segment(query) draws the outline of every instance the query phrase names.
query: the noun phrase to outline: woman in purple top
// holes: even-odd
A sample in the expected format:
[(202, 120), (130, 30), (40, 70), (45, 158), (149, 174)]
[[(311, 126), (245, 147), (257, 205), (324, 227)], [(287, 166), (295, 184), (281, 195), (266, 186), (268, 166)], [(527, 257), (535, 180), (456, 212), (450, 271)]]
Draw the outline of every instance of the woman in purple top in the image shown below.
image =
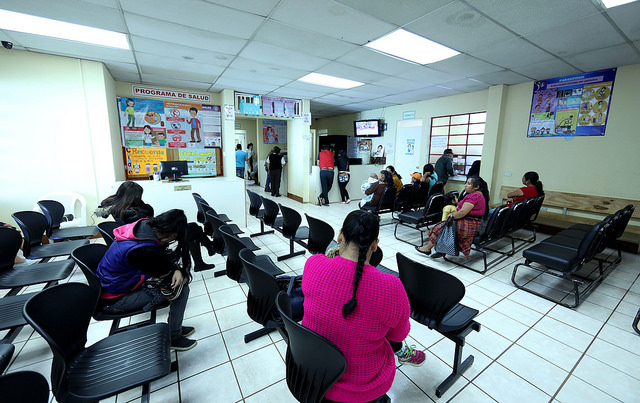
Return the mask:
[[(459, 249), (467, 259), (469, 255), (474, 236), (478, 234), (482, 225), (482, 220), (489, 211), (488, 207), (489, 197), (488, 187), (485, 181), (479, 176), (473, 176), (467, 179), (464, 187), (466, 194), (464, 198), (460, 201), (456, 212), (450, 214), (449, 217), (453, 217), (456, 221)], [(429, 232), (429, 240), (427, 244), (420, 247), (416, 247), (416, 251), (429, 255), (436, 242), (445, 222), (443, 221), (432, 228)], [(436, 253), (432, 257), (440, 257), (444, 254)]]
[(305, 297), (302, 325), (314, 331), (334, 343), (345, 355), (347, 362), (346, 372), (329, 390), (325, 397), (328, 401), (347, 402), (369, 402), (382, 396), (391, 388), (396, 368), (394, 352), (400, 363), (418, 366), (425, 361), (425, 353), (403, 343), (410, 330), (410, 305), (404, 288), (398, 277), (380, 272), (368, 264), (371, 254), (377, 249), (379, 226), (377, 217), (365, 211), (355, 210), (347, 216), (338, 237), (340, 255), (333, 258), (320, 254), (312, 256), (306, 261), (302, 282), (302, 290)]

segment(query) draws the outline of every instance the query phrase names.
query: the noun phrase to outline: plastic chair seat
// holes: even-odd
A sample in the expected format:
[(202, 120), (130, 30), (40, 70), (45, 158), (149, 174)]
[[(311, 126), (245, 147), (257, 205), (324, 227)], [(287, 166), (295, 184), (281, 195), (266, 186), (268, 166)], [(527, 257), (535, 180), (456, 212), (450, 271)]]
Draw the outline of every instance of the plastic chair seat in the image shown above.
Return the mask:
[(167, 323), (150, 325), (110, 336), (90, 346), (77, 355), (69, 364), (67, 377), (69, 384), (69, 392), (76, 396), (87, 399), (96, 400), (116, 394), (146, 382), (158, 379), (168, 374), (171, 366), (170, 351), (170, 333)]
[[(228, 227), (229, 232), (235, 235), (243, 234), (244, 232), (235, 224), (226, 224)], [(220, 218), (219, 215), (218, 218)]]
[(305, 226), (302, 226), (297, 229), (295, 234), (293, 238), (291, 238), (295, 241), (299, 241), (306, 240), (309, 238), (309, 228)]
[(260, 255), (255, 257), (255, 264), (268, 273), (275, 277), (285, 273), (278, 267), (274, 263), (268, 255)]
[(242, 237), (243, 238), (238, 238), (245, 246), (247, 248), (251, 250), (251, 251), (255, 251), (260, 249), (250, 238)]
[(6, 296), (0, 299), (0, 330), (4, 330), (14, 328), (14, 327), (26, 325), (27, 323), (23, 315), (23, 308), (26, 302), (33, 296), (37, 294), (36, 292), (13, 296)]
[(437, 328), (438, 331), (444, 333), (454, 332), (467, 326), (479, 313), (479, 311), (461, 304), (458, 304), (447, 313)]
[(425, 210), (418, 210), (416, 211), (411, 211), (402, 213), (398, 215), (398, 219), (403, 222), (405, 222), (411, 224), (416, 224), (420, 223), (423, 219)]
[(74, 262), (71, 260), (59, 261), (40, 263), (29, 265), (19, 266), (6, 270), (0, 272), (0, 289), (8, 289), (22, 287), (35, 284), (62, 280), (69, 276), (74, 267)]
[(547, 243), (545, 244), (541, 243), (523, 251), (523, 257), (528, 260), (532, 261), (559, 271), (567, 272), (573, 270), (579, 262), (579, 258), (576, 250), (560, 246)]
[(71, 254), (73, 250), (81, 246), (89, 244), (91, 242), (88, 240), (75, 240), (71, 241), (61, 242), (51, 244), (32, 246), (28, 258), (30, 259), (39, 258), (41, 259), (53, 257), (63, 256)]
[(93, 226), (88, 226), (84, 227), (77, 227), (61, 228), (53, 231), (49, 239), (56, 240), (75, 238), (88, 238), (96, 236), (98, 233), (97, 227)]
[(578, 249), (582, 240), (586, 234), (583, 232), (582, 238), (572, 237), (573, 236), (568, 236), (557, 234), (553, 236), (542, 241), (541, 244), (546, 244), (560, 246), (576, 250)]

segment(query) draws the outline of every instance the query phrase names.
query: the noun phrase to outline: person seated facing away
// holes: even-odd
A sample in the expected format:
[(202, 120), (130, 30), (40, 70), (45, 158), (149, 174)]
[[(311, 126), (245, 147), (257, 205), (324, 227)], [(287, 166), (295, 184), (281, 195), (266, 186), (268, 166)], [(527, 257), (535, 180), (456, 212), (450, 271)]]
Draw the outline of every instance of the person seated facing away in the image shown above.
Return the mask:
[[(464, 187), (465, 191), (465, 195), (460, 201), (456, 211), (447, 216), (456, 220), (457, 228), (457, 234), (459, 251), (468, 259), (474, 236), (478, 234), (481, 228), (483, 217), (487, 215), (488, 211), (489, 195), (487, 184), (482, 178), (476, 176), (467, 179)], [(430, 255), (432, 249), (435, 245), (439, 234), (444, 226), (444, 221), (435, 225), (429, 232), (429, 242), (424, 246), (416, 247), (417, 251), (425, 254)], [(432, 257), (443, 257), (442, 253), (435, 253)]]
[(338, 402), (368, 402), (383, 396), (392, 386), (396, 368), (394, 352), (400, 363), (418, 366), (425, 361), (425, 353), (403, 343), (410, 330), (410, 307), (404, 287), (397, 277), (379, 272), (375, 267), (368, 265), (371, 254), (377, 250), (379, 225), (377, 217), (364, 211), (356, 210), (348, 214), (338, 235), (339, 255), (333, 258), (318, 254), (310, 257), (305, 264), (302, 280), (302, 290), (305, 297), (302, 325), (333, 342), (345, 355), (347, 363), (346, 373), (326, 392), (325, 399)]
[(457, 210), (458, 204), (458, 200), (456, 192), (448, 192), (444, 197), (443, 204), (444, 206), (442, 212), (442, 221), (446, 221), (449, 215), (455, 213)]
[(361, 209), (365, 206), (371, 206), (373, 207), (378, 206), (385, 188), (388, 187), (395, 187), (393, 182), (393, 178), (390, 172), (386, 170), (384, 170), (379, 173), (378, 177), (378, 181), (371, 184), (369, 188), (365, 190), (365, 195), (373, 195), (372, 199), (364, 204), (358, 204)]
[(394, 170), (396, 169), (392, 166), (390, 165), (386, 167), (386, 170), (392, 174), (393, 183), (396, 188), (396, 196), (401, 192), (399, 191), (403, 188), (402, 177)]
[(517, 202), (523, 201), (528, 198), (533, 197), (540, 196), (544, 195), (543, 186), (542, 182), (539, 180), (539, 176), (537, 172), (533, 171), (530, 171), (525, 173), (522, 179), (522, 183), (526, 185), (509, 193), (508, 194), (507, 206), (510, 206)]
[(103, 218), (107, 218), (110, 214), (118, 224), (122, 224), (135, 222), (141, 218), (154, 217), (154, 209), (150, 205), (143, 202), (142, 198), (143, 190), (142, 186), (137, 183), (130, 181), (126, 181), (119, 186), (115, 194), (104, 199), (96, 209), (95, 214)]
[[(96, 215), (106, 218), (110, 213), (119, 225), (127, 224), (135, 222), (142, 218), (150, 218), (154, 216), (154, 208), (142, 201), (143, 187), (137, 183), (128, 181), (121, 184), (115, 194), (104, 199), (96, 211)], [(202, 260), (201, 246), (204, 246), (207, 250), (210, 257), (215, 253), (213, 245), (211, 241), (196, 222), (188, 223), (188, 232), (189, 248), (195, 263), (194, 267), (194, 271), (201, 271), (214, 268), (215, 264), (207, 264)]]
[[(114, 230), (115, 240), (106, 252), (99, 264), (96, 273), (102, 287), (100, 299), (104, 311), (111, 313), (121, 313), (139, 310), (152, 311), (165, 300), (158, 288), (149, 286), (148, 281), (160, 278), (165, 278), (171, 289), (175, 291), (182, 287), (181, 292), (170, 302), (168, 322), (171, 330), (171, 347), (180, 351), (188, 350), (196, 345), (196, 341), (186, 337), (194, 332), (195, 328), (182, 326), (184, 314), (189, 294), (189, 283), (191, 279), (189, 271), (191, 263), (188, 247), (187, 220), (183, 210), (173, 209), (152, 218), (143, 218), (133, 223), (123, 225)], [(168, 248), (173, 241), (178, 241), (175, 249)]]

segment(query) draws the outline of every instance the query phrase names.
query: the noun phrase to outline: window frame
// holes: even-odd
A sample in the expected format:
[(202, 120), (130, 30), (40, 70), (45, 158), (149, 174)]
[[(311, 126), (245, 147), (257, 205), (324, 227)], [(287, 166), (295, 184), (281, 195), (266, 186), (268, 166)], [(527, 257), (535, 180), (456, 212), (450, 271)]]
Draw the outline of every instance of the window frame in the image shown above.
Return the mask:
[[(447, 136), (447, 144), (445, 148), (450, 148), (454, 150), (454, 172), (458, 175), (466, 175), (475, 160), (481, 160), (483, 154), (470, 153), (469, 147), (483, 147), (486, 124), (486, 111), (478, 111), (474, 112), (448, 115), (435, 116), (431, 118), (430, 137), (429, 145), (428, 162), (434, 164), (442, 155), (443, 149), (432, 153), (433, 138)], [(482, 132), (470, 132), (473, 125), (480, 125), (484, 125)], [(473, 138), (471, 143), (469, 136), (482, 136), (482, 143), (477, 143)], [(442, 128), (446, 128), (446, 134), (434, 134), (434, 127), (438, 133)], [(481, 120), (476, 119), (472, 121), (472, 116), (484, 114), (484, 116)], [(461, 157), (464, 159), (464, 164), (457, 163)], [(464, 153), (456, 152), (463, 147)], [(467, 126), (462, 131), (454, 129), (461, 128)], [(465, 122), (460, 122), (461, 118), (466, 118)], [(463, 165), (462, 173), (460, 173), (460, 165)], [(443, 119), (446, 119), (446, 124), (443, 124)]]

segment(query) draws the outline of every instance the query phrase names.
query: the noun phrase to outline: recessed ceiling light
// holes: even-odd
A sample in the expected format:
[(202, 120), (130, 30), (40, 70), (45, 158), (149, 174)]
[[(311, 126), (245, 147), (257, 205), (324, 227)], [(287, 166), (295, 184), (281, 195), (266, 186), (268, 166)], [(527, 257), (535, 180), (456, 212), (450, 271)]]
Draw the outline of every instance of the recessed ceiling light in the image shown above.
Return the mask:
[(74, 24), (10, 11), (4, 10), (0, 10), (0, 29), (4, 29), (14, 31), (57, 38), (92, 44), (123, 49), (129, 49), (129, 45), (125, 34), (92, 27)]
[(449, 58), (459, 54), (459, 52), (425, 38), (402, 29), (399, 29), (393, 32), (364, 45), (370, 48), (391, 56), (424, 65)]
[(601, 0), (603, 4), (606, 8), (612, 8), (621, 5), (633, 2), (634, 0)]
[(360, 82), (317, 73), (310, 73), (305, 76), (297, 80), (300, 81), (312, 84), (336, 88), (348, 89), (364, 85), (364, 83)]

